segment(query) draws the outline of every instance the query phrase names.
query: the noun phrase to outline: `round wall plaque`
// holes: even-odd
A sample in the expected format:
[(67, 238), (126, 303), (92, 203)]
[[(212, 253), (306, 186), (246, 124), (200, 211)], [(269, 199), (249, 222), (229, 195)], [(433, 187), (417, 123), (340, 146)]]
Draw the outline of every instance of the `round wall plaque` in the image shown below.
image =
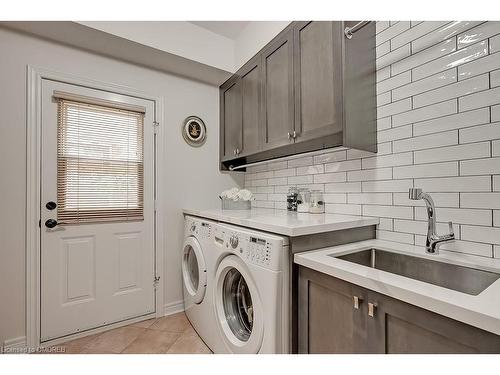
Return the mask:
[(188, 116), (185, 120), (182, 126), (182, 134), (185, 141), (190, 145), (194, 147), (198, 147), (204, 144), (206, 139), (206, 127), (202, 119), (196, 116)]

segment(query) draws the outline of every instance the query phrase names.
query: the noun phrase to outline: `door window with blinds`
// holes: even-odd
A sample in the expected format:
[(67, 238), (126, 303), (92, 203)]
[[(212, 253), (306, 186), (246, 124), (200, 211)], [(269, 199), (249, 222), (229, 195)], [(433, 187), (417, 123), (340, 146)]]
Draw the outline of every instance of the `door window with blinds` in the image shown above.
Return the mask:
[(59, 224), (71, 224), (116, 221), (143, 220), (144, 174), (143, 155), (143, 137), (144, 111), (135, 108), (131, 109), (112, 102), (102, 104), (88, 100), (78, 100), (55, 96), (58, 104), (57, 188), (58, 218)]

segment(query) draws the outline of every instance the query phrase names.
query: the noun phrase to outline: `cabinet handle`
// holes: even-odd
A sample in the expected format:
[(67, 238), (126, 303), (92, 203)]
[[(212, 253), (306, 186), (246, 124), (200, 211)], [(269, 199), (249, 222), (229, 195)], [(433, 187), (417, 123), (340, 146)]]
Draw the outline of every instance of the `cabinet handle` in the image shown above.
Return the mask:
[(375, 303), (368, 303), (368, 316), (373, 318), (375, 315), (375, 311), (377, 307), (377, 304)]
[(292, 137), (293, 135), (293, 139), (296, 139), (297, 135), (298, 135), (294, 129), (293, 133)]
[(354, 309), (359, 309), (359, 307), (361, 303), (363, 300), (362, 298), (357, 296), (353, 296), (353, 305)]

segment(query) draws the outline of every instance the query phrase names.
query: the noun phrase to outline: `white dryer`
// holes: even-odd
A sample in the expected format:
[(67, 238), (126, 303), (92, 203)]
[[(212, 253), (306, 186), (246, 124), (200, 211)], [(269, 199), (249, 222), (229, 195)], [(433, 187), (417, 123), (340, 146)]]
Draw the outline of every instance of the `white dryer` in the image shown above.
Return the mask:
[(215, 318), (213, 296), (213, 277), (215, 270), (215, 260), (210, 254), (213, 250), (213, 244), (214, 238), (213, 233), (217, 224), (212, 221), (189, 216), (185, 216), (185, 231), (183, 248), (182, 253), (182, 273), (183, 285), (184, 307), (186, 315), (193, 327), (202, 339), (213, 352), (215, 346), (220, 340), (218, 336), (219, 332), (214, 324)]
[(215, 325), (219, 331), (213, 350), (217, 353), (288, 353), (289, 327), (288, 306), (289, 308), (288, 242), (287, 238), (231, 225), (219, 224), (214, 233), (217, 251), (211, 254), (216, 256), (217, 269), (214, 278), (213, 300), (215, 309)]

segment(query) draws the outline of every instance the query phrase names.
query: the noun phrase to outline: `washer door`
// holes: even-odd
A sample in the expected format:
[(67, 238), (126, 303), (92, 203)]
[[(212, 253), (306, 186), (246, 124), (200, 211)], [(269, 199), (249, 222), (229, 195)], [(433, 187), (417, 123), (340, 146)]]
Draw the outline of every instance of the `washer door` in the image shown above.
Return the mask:
[(205, 295), (207, 282), (207, 272), (205, 260), (199, 242), (193, 237), (188, 237), (184, 244), (183, 251), (182, 270), (184, 286), (186, 290), (192, 298), (193, 302), (197, 304), (201, 303)]
[(233, 255), (224, 258), (220, 264), (216, 273), (215, 304), (217, 320), (224, 340), (229, 350), (234, 353), (258, 353), (262, 344), (264, 328), (263, 310), (257, 289), (245, 264), (241, 259)]

